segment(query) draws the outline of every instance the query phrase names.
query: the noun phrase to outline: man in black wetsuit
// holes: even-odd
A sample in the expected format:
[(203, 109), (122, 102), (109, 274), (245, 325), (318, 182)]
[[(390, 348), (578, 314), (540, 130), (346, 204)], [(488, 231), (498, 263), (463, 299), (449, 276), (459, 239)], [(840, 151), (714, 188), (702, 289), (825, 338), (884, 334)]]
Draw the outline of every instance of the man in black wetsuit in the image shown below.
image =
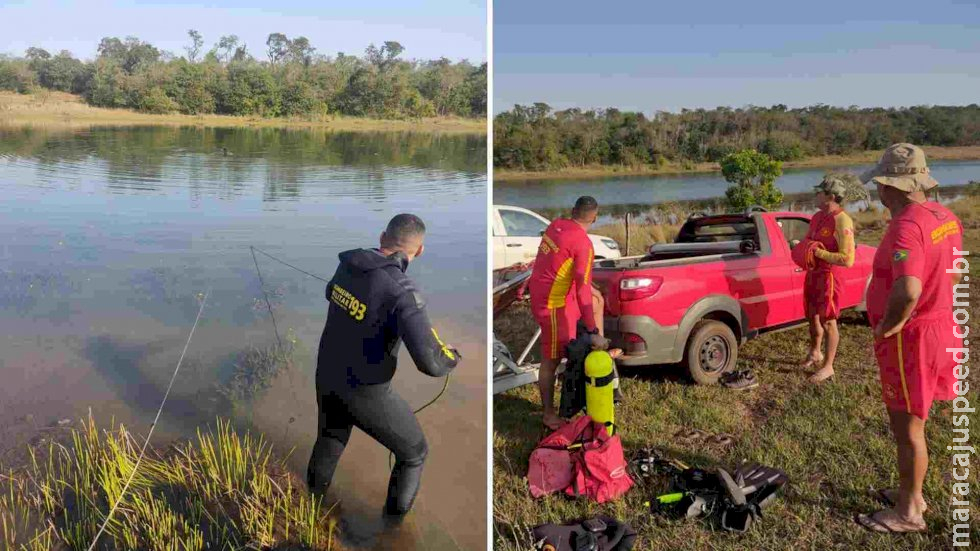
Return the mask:
[(394, 453), (395, 462), (390, 479), (384, 513), (399, 518), (411, 509), (418, 490), (427, 447), (426, 440), (411, 408), (389, 385), (395, 371), (400, 342), (404, 341), (418, 369), (433, 377), (446, 376), (461, 358), (455, 349), (443, 343), (430, 324), (421, 296), (405, 272), (411, 260), (422, 254), (425, 228), (421, 219), (411, 214), (400, 214), (392, 218), (381, 237), (379, 249), (356, 249), (340, 253), (340, 264), (326, 288), (329, 311), (319, 348), (316, 379), (319, 412), (318, 435), (308, 467), (308, 480), (311, 490), (321, 491), (327, 488), (355, 425)]

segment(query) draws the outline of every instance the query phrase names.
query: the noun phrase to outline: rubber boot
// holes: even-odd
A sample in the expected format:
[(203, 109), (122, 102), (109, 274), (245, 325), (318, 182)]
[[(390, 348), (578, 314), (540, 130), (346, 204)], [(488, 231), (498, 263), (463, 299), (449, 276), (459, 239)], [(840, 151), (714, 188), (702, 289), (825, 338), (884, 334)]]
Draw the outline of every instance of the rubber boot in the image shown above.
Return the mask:
[(397, 518), (405, 515), (411, 510), (419, 489), (424, 462), (424, 457), (410, 461), (397, 460), (395, 464), (389, 482), (388, 492), (384, 511), (387, 516)]

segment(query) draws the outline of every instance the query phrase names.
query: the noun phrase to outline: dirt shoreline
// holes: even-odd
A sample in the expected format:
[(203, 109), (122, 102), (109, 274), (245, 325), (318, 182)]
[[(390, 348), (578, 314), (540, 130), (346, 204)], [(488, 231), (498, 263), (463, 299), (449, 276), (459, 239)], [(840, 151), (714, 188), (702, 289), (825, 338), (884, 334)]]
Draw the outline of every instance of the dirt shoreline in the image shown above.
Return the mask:
[(330, 116), (320, 120), (313, 120), (217, 115), (148, 114), (125, 109), (108, 109), (89, 106), (79, 96), (58, 92), (51, 92), (39, 94), (19, 94), (11, 92), (0, 92), (0, 127), (39, 127), (72, 129), (102, 126), (126, 126), (149, 125), (174, 126), (319, 129), (354, 132), (414, 132), (468, 134), (487, 134), (486, 120), (451, 117), (426, 118), (417, 121), (405, 120), (386, 120), (339, 116)]
[[(494, 182), (533, 181), (546, 180), (599, 179), (623, 176), (647, 176), (716, 173), (720, 172), (720, 165), (716, 163), (696, 163), (688, 168), (674, 164), (658, 167), (647, 165), (636, 167), (610, 166), (597, 165), (549, 171), (520, 171), (494, 168)], [(783, 169), (823, 168), (859, 164), (873, 164), (879, 159), (882, 151), (867, 151), (859, 153), (843, 155), (822, 156), (784, 163)], [(980, 160), (980, 145), (948, 147), (927, 146), (923, 148), (929, 160)]]

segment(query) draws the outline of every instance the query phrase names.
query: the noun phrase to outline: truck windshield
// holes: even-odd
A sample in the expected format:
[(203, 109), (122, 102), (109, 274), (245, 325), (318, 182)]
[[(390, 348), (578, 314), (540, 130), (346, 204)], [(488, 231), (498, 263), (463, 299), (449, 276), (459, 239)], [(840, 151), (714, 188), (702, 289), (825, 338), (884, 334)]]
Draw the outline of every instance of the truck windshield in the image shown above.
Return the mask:
[(756, 225), (752, 220), (741, 220), (721, 220), (713, 221), (707, 220), (703, 223), (689, 222), (683, 227), (677, 238), (676, 243), (705, 243), (731, 241), (758, 240)]

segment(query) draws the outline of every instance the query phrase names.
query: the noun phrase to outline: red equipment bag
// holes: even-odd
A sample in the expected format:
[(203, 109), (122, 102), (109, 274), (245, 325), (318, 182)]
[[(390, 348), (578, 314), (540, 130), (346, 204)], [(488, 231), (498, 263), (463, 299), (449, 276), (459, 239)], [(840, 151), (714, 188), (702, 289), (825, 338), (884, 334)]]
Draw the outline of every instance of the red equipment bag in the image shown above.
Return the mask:
[(529, 467), (527, 478), (532, 496), (538, 498), (551, 493), (562, 491), (572, 497), (585, 496), (601, 503), (619, 498), (634, 485), (628, 474), (620, 436), (609, 436), (606, 427), (587, 416), (580, 416), (544, 438), (530, 456)]

